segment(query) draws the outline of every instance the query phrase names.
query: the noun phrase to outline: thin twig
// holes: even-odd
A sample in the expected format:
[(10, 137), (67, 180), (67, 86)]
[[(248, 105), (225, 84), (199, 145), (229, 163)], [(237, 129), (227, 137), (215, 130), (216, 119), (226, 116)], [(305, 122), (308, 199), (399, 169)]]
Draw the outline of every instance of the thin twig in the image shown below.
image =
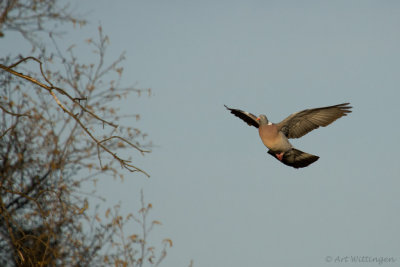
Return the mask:
[(144, 150), (135, 145), (124, 138), (119, 136), (113, 136), (109, 137), (100, 141), (100, 143), (108, 141), (115, 138), (119, 139), (125, 142), (139, 151), (143, 154), (145, 153), (149, 153), (152, 151), (148, 150)]
[(26, 113), (22, 114), (18, 113), (14, 113), (5, 109), (4, 107), (0, 105), (0, 109), (1, 109), (6, 113), (16, 117), (21, 117), (23, 116), (32, 117)]

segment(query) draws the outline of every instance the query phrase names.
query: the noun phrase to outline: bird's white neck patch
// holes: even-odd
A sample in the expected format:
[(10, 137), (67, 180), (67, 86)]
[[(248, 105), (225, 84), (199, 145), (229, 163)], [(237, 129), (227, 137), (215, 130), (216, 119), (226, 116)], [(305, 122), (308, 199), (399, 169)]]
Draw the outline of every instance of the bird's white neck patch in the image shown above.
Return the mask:
[(268, 122), (268, 125), (272, 125), (272, 123), (270, 122)]

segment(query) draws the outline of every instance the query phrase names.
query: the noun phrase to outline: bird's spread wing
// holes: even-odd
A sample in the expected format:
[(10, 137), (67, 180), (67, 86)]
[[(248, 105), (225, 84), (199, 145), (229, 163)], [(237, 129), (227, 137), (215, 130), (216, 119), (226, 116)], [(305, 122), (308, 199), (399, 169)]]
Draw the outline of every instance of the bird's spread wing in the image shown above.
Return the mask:
[(232, 109), (224, 105), (232, 114), (238, 117), (244, 121), (250, 126), (255, 126), (253, 127), (259, 128), (259, 124), (256, 116), (250, 113), (237, 109)]
[(331, 106), (312, 109), (307, 109), (293, 114), (288, 117), (281, 122), (277, 124), (279, 130), (283, 132), (288, 138), (299, 138), (303, 136), (309, 132), (321, 126), (324, 127), (330, 124), (339, 118), (346, 115), (351, 112), (351, 106), (349, 106), (349, 102), (337, 105)]

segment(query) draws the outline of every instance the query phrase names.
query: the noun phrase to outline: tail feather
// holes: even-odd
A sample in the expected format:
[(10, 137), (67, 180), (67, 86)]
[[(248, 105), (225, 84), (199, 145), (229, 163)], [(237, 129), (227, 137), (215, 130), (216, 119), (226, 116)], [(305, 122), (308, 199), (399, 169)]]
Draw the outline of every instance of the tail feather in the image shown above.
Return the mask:
[[(314, 155), (303, 152), (294, 148), (292, 148), (292, 149), (284, 153), (283, 157), (281, 162), (285, 164), (286, 165), (296, 168), (301, 168), (306, 167), (319, 159), (319, 157)], [(268, 153), (279, 160), (276, 155), (276, 153), (270, 150), (269, 149)]]

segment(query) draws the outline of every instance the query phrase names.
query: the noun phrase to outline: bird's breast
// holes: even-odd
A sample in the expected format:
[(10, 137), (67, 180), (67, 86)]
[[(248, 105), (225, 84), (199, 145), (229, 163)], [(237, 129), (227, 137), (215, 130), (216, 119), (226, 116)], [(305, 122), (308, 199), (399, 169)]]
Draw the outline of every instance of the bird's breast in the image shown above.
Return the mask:
[(259, 128), (259, 134), (262, 141), (265, 146), (274, 151), (280, 151), (285, 152), (291, 148), (292, 147), (285, 135), (279, 131), (276, 125), (272, 124), (273, 125), (261, 125)]

